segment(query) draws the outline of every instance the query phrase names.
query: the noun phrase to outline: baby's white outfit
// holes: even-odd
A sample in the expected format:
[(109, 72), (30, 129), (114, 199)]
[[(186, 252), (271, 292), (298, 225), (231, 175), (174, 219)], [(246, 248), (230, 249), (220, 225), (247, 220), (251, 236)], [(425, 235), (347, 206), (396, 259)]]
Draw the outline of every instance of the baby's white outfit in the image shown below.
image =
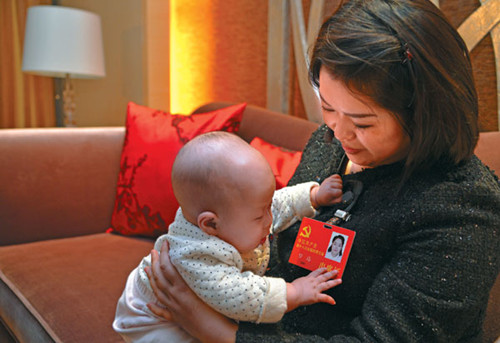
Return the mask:
[[(279, 321), (286, 311), (286, 284), (283, 279), (261, 276), (265, 273), (269, 260), (269, 240), (249, 253), (242, 255), (231, 245), (216, 237), (207, 234), (186, 220), (179, 208), (173, 223), (169, 227), (168, 233), (159, 237), (155, 243), (155, 249), (159, 251), (164, 241), (168, 240), (170, 248), (169, 253), (170, 259), (191, 289), (205, 302), (222, 314), (236, 320), (268, 323)], [(198, 342), (175, 324), (153, 314), (147, 307), (147, 303), (157, 303), (144, 269), (152, 263), (149, 254), (129, 276), (124, 290), (118, 302), (113, 328), (128, 342)], [(273, 222), (270, 233), (278, 233), (306, 216), (312, 217), (316, 213), (310, 202), (310, 189), (318, 183), (310, 182), (283, 188), (275, 192), (272, 204)]]

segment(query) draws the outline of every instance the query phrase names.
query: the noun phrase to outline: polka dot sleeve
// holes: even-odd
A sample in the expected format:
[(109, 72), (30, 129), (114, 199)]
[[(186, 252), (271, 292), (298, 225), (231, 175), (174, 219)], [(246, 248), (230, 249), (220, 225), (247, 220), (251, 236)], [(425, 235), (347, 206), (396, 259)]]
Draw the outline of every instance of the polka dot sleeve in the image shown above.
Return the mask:
[(286, 284), (284, 280), (259, 276), (250, 271), (242, 272), (243, 260), (235, 248), (223, 241), (215, 237), (207, 235), (193, 225), (192, 235), (204, 236), (203, 239), (192, 239), (186, 236), (169, 235), (168, 239), (171, 247), (170, 254), (172, 261), (186, 282), (201, 299), (219, 312), (235, 320), (257, 322), (275, 322), (280, 320), (287, 308), (286, 299)]
[(272, 232), (277, 233), (284, 230), (304, 217), (313, 217), (317, 214), (310, 201), (310, 189), (314, 186), (319, 184), (315, 182), (308, 182), (297, 185), (286, 187), (275, 192), (272, 205), (273, 223)]

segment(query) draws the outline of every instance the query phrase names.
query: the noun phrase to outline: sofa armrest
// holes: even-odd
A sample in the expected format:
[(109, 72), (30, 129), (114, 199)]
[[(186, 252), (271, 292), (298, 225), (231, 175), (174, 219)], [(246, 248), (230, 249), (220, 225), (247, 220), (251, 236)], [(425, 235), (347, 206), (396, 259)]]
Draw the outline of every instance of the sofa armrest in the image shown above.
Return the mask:
[(70, 128), (30, 129), (0, 129), (0, 206), (0, 245), (6, 245), (26, 242), (104, 232), (111, 221), (125, 127), (114, 128)]
[(475, 149), (475, 153), (481, 161), (495, 171), (496, 175), (500, 177), (500, 153), (499, 149), (500, 145), (500, 131), (494, 131), (492, 132), (481, 132), (479, 138), (478, 143)]

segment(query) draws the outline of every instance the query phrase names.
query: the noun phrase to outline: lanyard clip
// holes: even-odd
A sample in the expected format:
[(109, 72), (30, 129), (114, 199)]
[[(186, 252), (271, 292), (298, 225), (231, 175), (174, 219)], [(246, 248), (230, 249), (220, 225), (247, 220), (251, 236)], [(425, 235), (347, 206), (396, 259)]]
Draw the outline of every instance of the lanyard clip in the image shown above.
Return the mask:
[(348, 212), (339, 209), (335, 211), (334, 217), (330, 218), (326, 223), (332, 225), (336, 225), (343, 221), (347, 222), (351, 217), (351, 214)]
[(351, 217), (351, 214), (349, 212), (338, 209), (335, 213), (334, 216), (338, 218), (339, 218), (344, 221), (348, 221)]

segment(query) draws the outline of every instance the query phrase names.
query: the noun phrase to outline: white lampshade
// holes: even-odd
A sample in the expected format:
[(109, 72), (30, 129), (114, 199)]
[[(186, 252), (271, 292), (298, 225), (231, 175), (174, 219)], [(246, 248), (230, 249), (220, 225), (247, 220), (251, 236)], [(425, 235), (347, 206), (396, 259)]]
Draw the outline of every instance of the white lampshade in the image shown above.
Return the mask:
[(65, 77), (68, 73), (71, 78), (97, 78), (105, 76), (104, 59), (100, 17), (93, 13), (83, 10), (59, 6), (34, 6), (28, 8), (25, 34), (22, 69), (24, 72), (53, 77)]

